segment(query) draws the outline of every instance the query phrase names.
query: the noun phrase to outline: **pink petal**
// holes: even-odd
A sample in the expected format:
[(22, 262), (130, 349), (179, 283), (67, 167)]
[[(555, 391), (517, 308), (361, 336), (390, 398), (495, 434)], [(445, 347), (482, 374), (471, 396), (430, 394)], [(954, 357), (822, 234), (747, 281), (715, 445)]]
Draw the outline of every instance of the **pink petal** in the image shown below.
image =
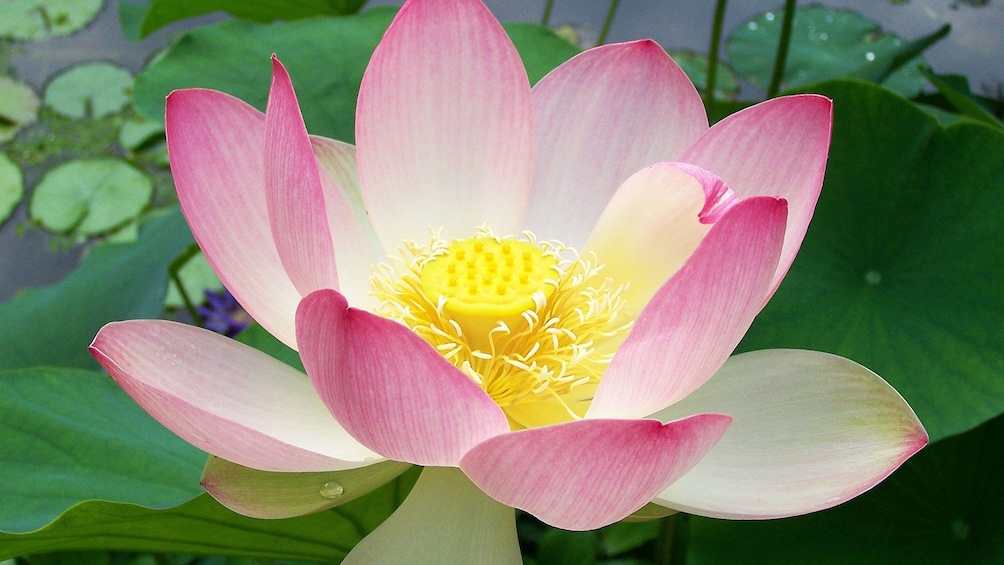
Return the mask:
[(305, 368), (321, 398), (342, 425), (360, 442), (387, 458), (422, 465), (454, 465), (469, 448), (490, 437), (509, 431), (507, 421), (501, 409), (477, 384), (458, 370), (411, 330), (396, 322), (347, 306), (345, 299), (336, 291), (320, 290), (303, 299), (297, 314), (298, 339), (302, 345), (301, 355)]
[(660, 288), (642, 312), (601, 380), (586, 418), (629, 418), (646, 416), (684, 397), (705, 382), (724, 362), (743, 336), (764, 303), (783, 243), (786, 208), (784, 201), (768, 197), (757, 197), (735, 203), (717, 222), (685, 265)]
[(527, 213), (527, 227), (542, 237), (561, 240), (565, 244), (580, 247), (614, 191), (633, 173), (656, 162), (676, 160), (708, 127), (704, 106), (693, 84), (660, 46), (649, 40), (607, 45), (586, 51), (560, 66), (541, 80), (533, 89), (535, 132), (535, 156), (530, 208)]
[(382, 524), (359, 543), (341, 563), (345, 565), (382, 565), (386, 564), (431, 565), (469, 564), (474, 565), (522, 565), (522, 560), (516, 532), (514, 511), (490, 498), (473, 485), (458, 469), (429, 467), (424, 469), (417, 482), (401, 506)]
[(300, 294), (305, 295), (319, 288), (338, 288), (337, 276), (333, 244), (330, 236), (320, 172), (303, 122), (289, 75), (277, 58), (272, 55), (273, 77), (266, 113), (264, 152), (265, 189), (272, 234), (284, 268)]
[(641, 508), (659, 492), (694, 466), (724, 434), (731, 419), (720, 414), (701, 414), (666, 424), (653, 420), (583, 420), (552, 426), (523, 430), (494, 437), (476, 446), (461, 459), (461, 468), (475, 484), (493, 498), (505, 504), (527, 511), (546, 523), (563, 529), (582, 530), (599, 528), (624, 518)]
[(140, 320), (108, 324), (100, 330), (91, 346), (91, 353), (127, 393), (159, 422), (190, 443), (212, 454), (245, 466), (268, 471), (315, 471), (344, 469), (362, 466), (379, 456), (358, 443), (339, 426), (312, 389), (306, 376), (267, 355), (223, 336), (193, 326), (158, 320)]
[(322, 172), (320, 177), (331, 235), (334, 246), (338, 277), (338, 290), (355, 306), (374, 305), (370, 293), (370, 277), (372, 266), (385, 260), (386, 255), (376, 236), (364, 206), (358, 184), (354, 146), (349, 144), (313, 135), (310, 140), (318, 163)]
[(270, 228), (265, 193), (264, 152), (265, 120), (262, 114), (240, 100), (215, 90), (178, 90), (168, 96), (165, 123), (172, 173), (182, 209), (197, 241), (220, 279), (252, 317), (284, 343), (296, 349), (294, 315), (300, 296), (286, 274), (275, 245)]
[(738, 355), (730, 359), (715, 376), (687, 398), (654, 416), (669, 421), (683, 415), (712, 410), (729, 414), (735, 420), (719, 444), (692, 470), (657, 496), (656, 502), (686, 512), (705, 516), (733, 519), (765, 519), (799, 515), (828, 508), (853, 498), (877, 484), (928, 442), (928, 436), (912, 410), (894, 389), (869, 370), (847, 359), (820, 352), (789, 350), (767, 350)]
[(631, 319), (635, 319), (655, 293), (690, 257), (722, 212), (736, 201), (718, 177), (691, 165), (678, 163), (658, 163), (635, 173), (619, 188), (604, 210), (583, 250), (595, 253), (599, 263), (604, 265), (604, 274), (619, 283), (631, 283), (622, 294), (627, 303), (625, 314)]
[(410, 464), (392, 461), (383, 461), (362, 467), (347, 470), (298, 473), (260, 471), (215, 457), (210, 457), (206, 464), (200, 482), (212, 497), (226, 507), (245, 516), (268, 519), (288, 518), (313, 513), (340, 505), (360, 497), (385, 484), (410, 468)]
[(397, 249), (404, 240), (428, 241), (430, 229), (444, 228), (443, 237), (470, 238), (477, 227), (487, 222), (500, 236), (518, 231), (525, 211), (532, 165), (532, 111), (528, 80), (518, 53), (492, 14), (478, 0), (412, 0), (404, 4), (373, 55), (362, 80), (357, 108), (356, 135), (360, 179), (366, 204), (381, 240), (387, 249)]
[(768, 298), (781, 282), (801, 245), (821, 188), (830, 140), (832, 117), (832, 102), (820, 95), (799, 95), (772, 99), (731, 115), (715, 125), (689, 148), (679, 160), (698, 165), (720, 176), (741, 199), (756, 196), (776, 196), (788, 201), (789, 211), (784, 246)]

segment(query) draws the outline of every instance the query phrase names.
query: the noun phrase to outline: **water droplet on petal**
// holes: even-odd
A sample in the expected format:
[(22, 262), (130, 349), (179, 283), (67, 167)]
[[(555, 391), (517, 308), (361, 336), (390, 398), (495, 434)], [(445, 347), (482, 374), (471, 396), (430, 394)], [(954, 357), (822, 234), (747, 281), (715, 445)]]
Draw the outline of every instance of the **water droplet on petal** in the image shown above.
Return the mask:
[(341, 497), (344, 493), (344, 487), (335, 481), (327, 481), (320, 488), (320, 495), (324, 498), (331, 500)]
[(875, 53), (870, 51), (865, 54), (865, 56), (866, 60), (870, 61), (874, 61), (876, 57)]
[(868, 270), (864, 276), (865, 283), (871, 286), (876, 286), (881, 283), (882, 277), (881, 273), (875, 270)]

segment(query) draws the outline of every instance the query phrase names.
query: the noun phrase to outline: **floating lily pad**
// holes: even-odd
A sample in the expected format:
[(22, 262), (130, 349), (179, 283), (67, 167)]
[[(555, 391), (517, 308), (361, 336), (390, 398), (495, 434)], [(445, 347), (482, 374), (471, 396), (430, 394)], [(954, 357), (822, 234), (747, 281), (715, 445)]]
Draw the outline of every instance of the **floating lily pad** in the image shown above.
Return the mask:
[(35, 189), (31, 198), (29, 208), (31, 218), (48, 230), (59, 233), (75, 233), (83, 235), (96, 235), (108, 232), (137, 217), (150, 202), (153, 191), (152, 182), (144, 173), (118, 159), (72, 160), (49, 170)]
[(24, 193), (23, 176), (19, 167), (4, 153), (0, 153), (0, 226), (4, 223), (21, 201)]
[(42, 40), (50, 37), (67, 35), (84, 27), (93, 20), (103, 7), (103, 0), (4, 0), (0, 5), (0, 38), (8, 38), (18, 40)]
[[(838, 10), (812, 4), (796, 10), (782, 88), (792, 88), (828, 79), (852, 77), (874, 80), (907, 97), (915, 96), (924, 88), (925, 80), (918, 67), (926, 64), (921, 56), (905, 62), (896, 59), (916, 52), (918, 42), (909, 42), (882, 30), (878, 24), (848, 10)], [(729, 59), (738, 74), (752, 85), (765, 90), (770, 82), (780, 38), (782, 12), (767, 12), (747, 21), (729, 37), (726, 48)], [(943, 29), (926, 38), (932, 43), (948, 32)], [(902, 63), (900, 68), (888, 74), (894, 65)]]
[(23, 127), (36, 121), (39, 104), (38, 97), (28, 84), (5, 76), (0, 76), (0, 143), (6, 142), (14, 137)]
[(140, 118), (139, 119), (129, 120), (124, 123), (120, 132), (119, 141), (120, 145), (125, 149), (131, 151), (135, 151), (147, 145), (164, 139), (164, 127), (162, 123)]
[(885, 89), (858, 81), (836, 81), (808, 87), (834, 99), (833, 139), (823, 189), (801, 250), (777, 293), (765, 307), (740, 346), (741, 351), (778, 347), (820, 350), (844, 356), (866, 365), (890, 382), (914, 408), (933, 440), (960, 433), (1004, 412), (1004, 299), (1004, 131), (968, 120), (943, 127), (930, 115)]
[[(708, 59), (707, 55), (683, 50), (673, 50), (668, 53), (684, 71), (700, 92), (704, 92), (707, 87), (707, 73)], [(739, 92), (740, 86), (734, 70), (722, 61), (718, 62), (714, 95), (716, 99), (727, 100), (733, 100)]]
[[(197, 304), (202, 302), (204, 290), (208, 289), (220, 292), (224, 287), (202, 253), (197, 253), (179, 271), (178, 275), (191, 300)], [(172, 280), (164, 304), (167, 308), (181, 308), (185, 306), (181, 294)]]
[(100, 118), (117, 113), (128, 104), (132, 93), (133, 78), (128, 70), (108, 63), (92, 62), (77, 65), (62, 73), (52, 80), (46, 88), (44, 98), (45, 104), (61, 114), (74, 119), (93, 118)]

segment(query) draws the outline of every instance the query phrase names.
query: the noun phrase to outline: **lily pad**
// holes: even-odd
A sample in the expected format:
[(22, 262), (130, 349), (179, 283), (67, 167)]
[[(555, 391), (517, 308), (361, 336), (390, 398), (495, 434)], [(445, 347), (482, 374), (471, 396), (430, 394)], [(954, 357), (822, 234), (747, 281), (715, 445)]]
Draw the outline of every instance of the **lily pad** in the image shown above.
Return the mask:
[(1004, 411), (1004, 332), (1000, 331), (1004, 310), (1004, 199), (1004, 131), (968, 120), (941, 127), (936, 119), (888, 90), (858, 81), (836, 81), (808, 87), (834, 99), (833, 139), (823, 189), (804, 243), (783, 284), (759, 316), (740, 346), (741, 351), (781, 347), (828, 351), (860, 362), (888, 380), (910, 403), (934, 440), (966, 431)]
[(67, 35), (81, 29), (93, 20), (103, 7), (103, 0), (4, 0), (0, 7), (0, 38), (8, 38), (18, 40), (41, 40), (51, 37)]
[(137, 217), (150, 202), (153, 192), (152, 181), (142, 172), (118, 159), (72, 160), (49, 170), (34, 191), (29, 204), (30, 217), (48, 230), (59, 233), (75, 233), (89, 236), (108, 232)]
[(8, 219), (23, 197), (24, 191), (23, 176), (19, 167), (4, 153), (0, 153), (0, 227)]
[(164, 127), (162, 123), (154, 121), (139, 118), (137, 119), (131, 119), (122, 124), (119, 137), (119, 142), (122, 148), (131, 151), (136, 151), (151, 144), (164, 140)]
[[(918, 67), (926, 65), (922, 57), (913, 57), (921, 50), (947, 33), (947, 29), (940, 30), (918, 42), (909, 42), (882, 30), (878, 24), (851, 11), (831, 9), (816, 4), (796, 9), (782, 88), (793, 88), (823, 80), (854, 77), (877, 81), (899, 93), (909, 97), (917, 95), (926, 85)], [(765, 90), (770, 82), (781, 33), (782, 13), (767, 12), (751, 19), (737, 29), (728, 39), (726, 49), (730, 61), (738, 74), (750, 84)], [(899, 60), (905, 56), (909, 61)]]
[(751, 565), (774, 565), (810, 563), (821, 565), (887, 565), (891, 564), (936, 565), (956, 563), (970, 565), (994, 565), (1004, 562), (1004, 466), (1004, 417), (999, 417), (965, 434), (943, 440), (924, 449), (905, 463), (903, 467), (871, 491), (831, 510), (792, 519), (744, 522), (691, 518), (686, 562), (690, 565), (707, 565), (721, 563), (741, 563)]
[[(261, 110), (265, 108), (271, 74), (270, 55), (275, 52), (288, 69), (296, 87), (308, 131), (348, 142), (354, 140), (354, 117), (359, 85), (368, 60), (395, 13), (394, 8), (378, 7), (356, 15), (338, 18), (316, 18), (262, 25), (239, 21), (226, 22), (193, 30), (184, 36), (137, 77), (133, 102), (139, 112), (149, 120), (163, 120), (165, 96), (175, 89), (199, 87), (216, 89), (241, 98)], [(543, 26), (532, 24), (505, 25), (522, 58), (532, 82), (577, 53), (578, 49)]]
[[(708, 59), (707, 55), (690, 51), (678, 50), (670, 50), (669, 54), (684, 71), (700, 92), (704, 92), (707, 87), (707, 73)], [(734, 100), (739, 93), (740, 87), (735, 71), (724, 62), (718, 61), (714, 98), (722, 100)]]
[(14, 137), (22, 128), (33, 123), (37, 120), (37, 114), (39, 106), (39, 100), (33, 89), (26, 83), (4, 76), (0, 76), (0, 143), (8, 141)]
[(51, 81), (46, 88), (44, 98), (45, 104), (64, 116), (76, 119), (93, 118), (97, 119), (117, 113), (129, 103), (134, 79), (128, 70), (108, 63), (98, 62), (90, 62), (77, 65), (60, 74)]
[[(181, 269), (178, 274), (185, 289), (192, 301), (199, 303), (203, 300), (203, 290), (210, 289), (216, 291), (222, 290), (223, 285), (202, 253), (198, 253), (189, 260)], [(164, 304), (168, 308), (181, 308), (185, 306), (181, 294), (172, 280)]]

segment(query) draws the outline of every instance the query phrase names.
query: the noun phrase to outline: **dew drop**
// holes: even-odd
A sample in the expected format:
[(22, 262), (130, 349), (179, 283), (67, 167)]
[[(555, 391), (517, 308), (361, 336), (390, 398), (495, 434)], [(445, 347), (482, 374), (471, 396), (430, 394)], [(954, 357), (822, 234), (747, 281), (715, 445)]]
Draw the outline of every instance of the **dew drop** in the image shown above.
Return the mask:
[(344, 491), (344, 487), (335, 481), (328, 481), (321, 486), (319, 492), (322, 497), (331, 500), (337, 499), (343, 495)]
[(953, 537), (961, 541), (967, 539), (970, 532), (970, 527), (968, 523), (961, 518), (957, 518), (951, 522), (950, 527)]
[(865, 54), (865, 56), (866, 60), (870, 61), (874, 61), (876, 57), (875, 53), (870, 51)]
[(824, 41), (828, 40), (828, 34), (824, 32), (819, 35), (819, 39), (822, 41)]
[(758, 24), (755, 22), (750, 21), (752, 22), (748, 22), (747, 27), (749, 30), (754, 31), (758, 29)]
[(870, 286), (877, 286), (880, 282), (881, 284), (882, 276), (878, 271), (874, 270), (868, 270), (864, 275), (864, 279), (866, 284)]
[(764, 18), (768, 21), (772, 21), (776, 18), (773, 12), (767, 12), (764, 16)]

